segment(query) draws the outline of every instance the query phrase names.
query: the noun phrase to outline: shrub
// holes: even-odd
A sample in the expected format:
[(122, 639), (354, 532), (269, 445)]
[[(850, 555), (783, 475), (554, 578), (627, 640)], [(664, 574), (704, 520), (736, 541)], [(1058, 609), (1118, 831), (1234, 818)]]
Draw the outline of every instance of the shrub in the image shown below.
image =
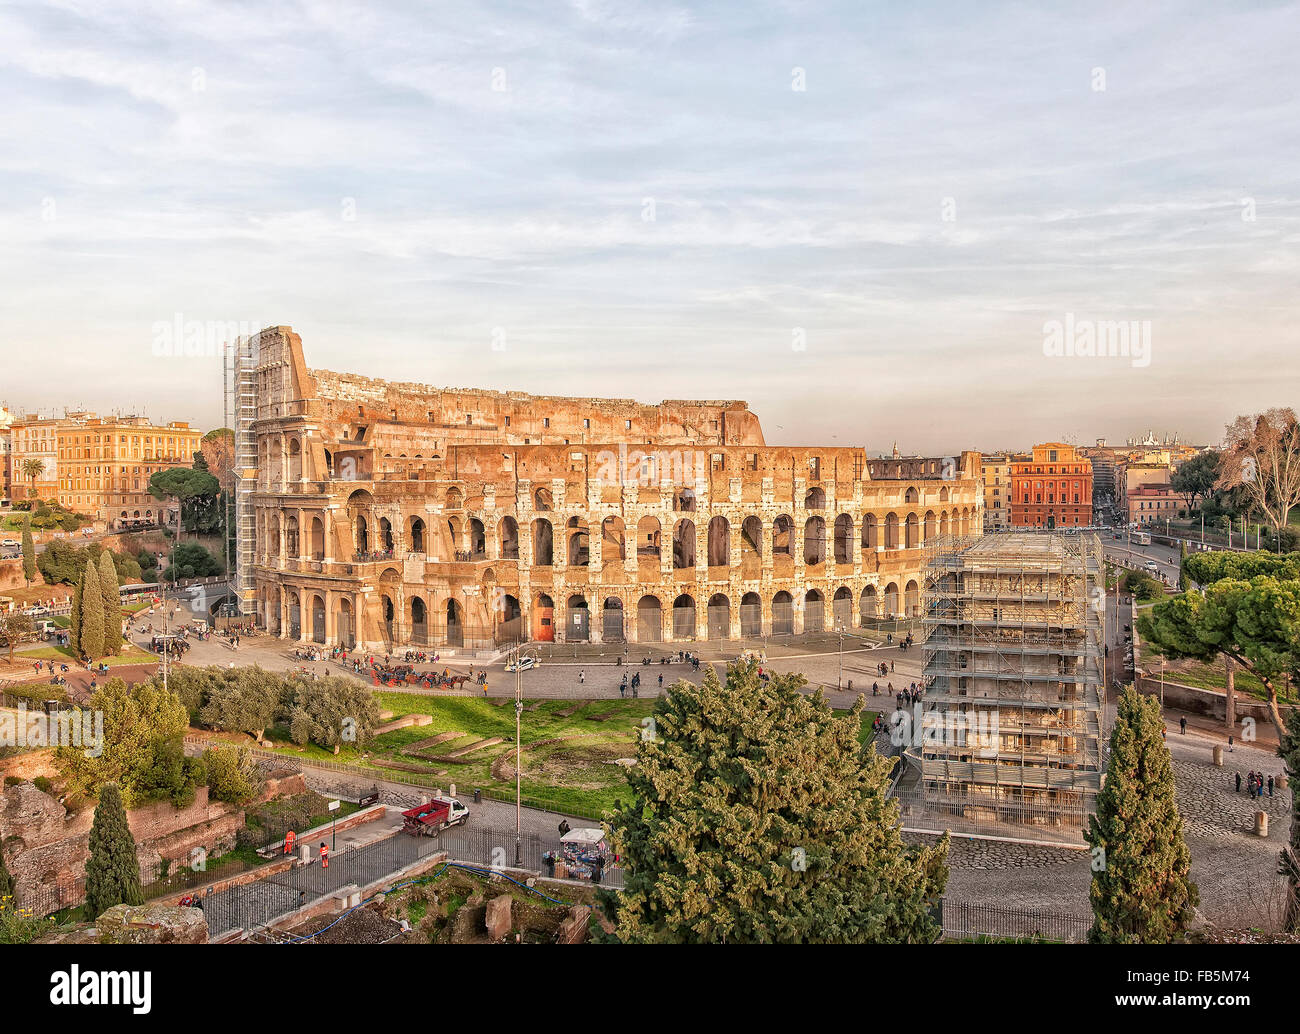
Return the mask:
[(12, 776), (6, 776), (4, 780), (4, 786), (9, 787), (19, 785), (27, 781), (22, 778), (10, 775)]
[(38, 776), (33, 781), (33, 785), (39, 790), (47, 794), (54, 794), (54, 784), (50, 778), (43, 776)]

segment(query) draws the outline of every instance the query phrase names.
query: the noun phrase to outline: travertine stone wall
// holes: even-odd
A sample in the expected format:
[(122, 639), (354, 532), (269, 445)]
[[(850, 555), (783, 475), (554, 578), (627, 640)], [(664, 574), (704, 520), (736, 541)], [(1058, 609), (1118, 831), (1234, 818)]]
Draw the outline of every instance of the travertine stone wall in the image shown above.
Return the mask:
[(298, 335), (281, 326), (262, 332), (258, 378), (258, 468), (245, 474), (255, 482), (257, 611), (262, 625), (282, 637), (387, 651), (410, 645), (485, 647), (522, 637), (555, 640), (685, 641), (812, 631), (919, 613), (924, 542), (939, 535), (974, 533), (983, 524), (979, 456), (868, 458), (863, 449), (767, 447), (757, 417), (740, 401), (668, 401), (652, 407), (628, 400), (561, 398), (393, 383), (306, 368)]

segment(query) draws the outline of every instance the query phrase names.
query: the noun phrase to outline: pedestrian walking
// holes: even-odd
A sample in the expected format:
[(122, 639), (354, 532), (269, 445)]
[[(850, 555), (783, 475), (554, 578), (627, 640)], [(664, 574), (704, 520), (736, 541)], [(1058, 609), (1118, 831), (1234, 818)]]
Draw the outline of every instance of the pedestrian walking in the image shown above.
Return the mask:
[(583, 670), (579, 671), (578, 678), (580, 685), (585, 684), (585, 674)]
[(659, 688), (661, 691), (663, 687), (664, 677), (661, 672), (658, 677), (658, 682)]
[(1268, 794), (1271, 799), (1274, 795), (1274, 789), (1275, 783), (1273, 775), (1269, 775), (1267, 782), (1268, 790)]
[(1235, 792), (1240, 794), (1241, 790), (1242, 778), (1240, 772), (1235, 773)]
[(1187, 720), (1184, 715), (1180, 720), (1181, 734), (1186, 736), (1187, 728)]

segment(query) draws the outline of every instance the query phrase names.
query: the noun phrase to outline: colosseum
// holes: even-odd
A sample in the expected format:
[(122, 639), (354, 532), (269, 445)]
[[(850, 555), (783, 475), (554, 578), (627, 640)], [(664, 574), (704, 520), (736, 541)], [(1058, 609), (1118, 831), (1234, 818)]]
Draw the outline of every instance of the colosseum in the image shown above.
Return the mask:
[(870, 626), (919, 613), (928, 539), (973, 533), (982, 526), (979, 456), (871, 459), (861, 448), (767, 446), (757, 417), (740, 401), (667, 401), (651, 406), (620, 399), (566, 398), (391, 382), (306, 368), (300, 337), (286, 326), (257, 334), (247, 365), (240, 530), (241, 588), (246, 607), (269, 632), (287, 639), (384, 651), (427, 645), (469, 651), (493, 650), (516, 641), (635, 643), (754, 638)]

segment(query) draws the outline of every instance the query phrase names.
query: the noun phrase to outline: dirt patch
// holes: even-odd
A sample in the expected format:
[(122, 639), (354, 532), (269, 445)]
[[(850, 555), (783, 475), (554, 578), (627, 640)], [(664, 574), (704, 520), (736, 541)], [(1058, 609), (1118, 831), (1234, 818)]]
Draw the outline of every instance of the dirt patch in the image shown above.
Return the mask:
[(366, 906), (347, 913), (341, 918), (331, 915), (317, 917), (290, 931), (301, 938), (316, 935), (307, 943), (324, 944), (379, 944), (390, 940), (403, 933), (400, 923), (383, 915), (378, 907)]

